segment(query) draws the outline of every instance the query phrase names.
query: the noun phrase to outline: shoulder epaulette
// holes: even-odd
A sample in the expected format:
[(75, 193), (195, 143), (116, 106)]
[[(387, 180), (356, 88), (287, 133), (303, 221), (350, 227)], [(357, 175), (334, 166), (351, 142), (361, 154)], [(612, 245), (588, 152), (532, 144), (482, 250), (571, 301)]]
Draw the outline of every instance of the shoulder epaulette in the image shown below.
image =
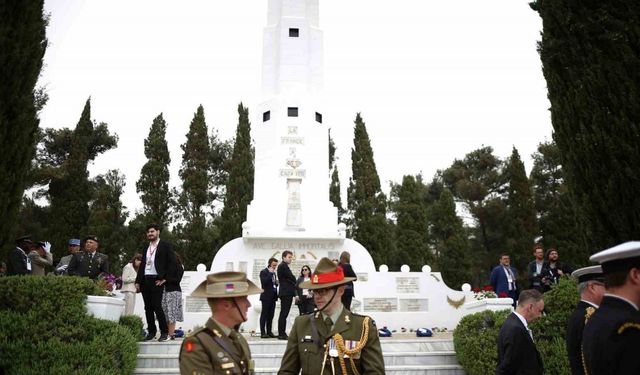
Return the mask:
[(618, 334), (620, 334), (624, 333), (624, 331), (630, 328), (632, 329), (636, 329), (640, 330), (640, 323), (627, 322), (623, 324), (618, 328)]
[(198, 329), (186, 334), (186, 337), (191, 337), (207, 329), (206, 327), (202, 327)]

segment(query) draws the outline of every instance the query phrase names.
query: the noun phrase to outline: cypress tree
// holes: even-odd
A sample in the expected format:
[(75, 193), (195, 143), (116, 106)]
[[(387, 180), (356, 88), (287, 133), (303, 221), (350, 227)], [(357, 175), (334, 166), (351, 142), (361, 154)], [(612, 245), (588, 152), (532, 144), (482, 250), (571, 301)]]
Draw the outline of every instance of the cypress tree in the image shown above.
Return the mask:
[(370, 253), (376, 265), (386, 264), (388, 254), (393, 253), (394, 249), (391, 230), (386, 218), (386, 196), (381, 190), (380, 181), (377, 173), (370, 141), (364, 122), (358, 112), (355, 120), (354, 135), (354, 146), (351, 153), (352, 165), (352, 175), (348, 189), (348, 203), (349, 217), (348, 224), (352, 238), (364, 246)]
[(640, 19), (640, 3), (634, 0), (602, 1), (536, 0), (531, 5), (541, 16), (543, 24), (542, 41), (538, 44), (551, 107), (551, 116), (554, 133), (553, 137), (560, 151), (568, 185), (588, 219), (590, 241), (598, 249), (640, 237), (640, 178), (636, 170), (640, 162), (640, 71), (640, 34), (637, 26)]
[(36, 150), (36, 135), (39, 124), (37, 113), (46, 100), (46, 95), (35, 88), (41, 70), (43, 57), (47, 46), (45, 31), (47, 23), (43, 10), (43, 0), (30, 1), (7, 0), (0, 3), (0, 147), (4, 156), (0, 161), (0, 210), (2, 217), (0, 224), (0, 249), (13, 241), (14, 235), (13, 231), (25, 186), (25, 177)]
[(336, 147), (334, 142), (329, 131), (329, 170), (333, 172), (331, 172), (331, 180), (329, 190), (329, 199), (334, 205), (337, 209), (338, 213), (338, 221), (341, 222), (345, 214), (345, 211), (342, 205), (341, 196), (341, 187), (338, 170), (335, 157)]
[(389, 262), (393, 269), (399, 269), (404, 264), (408, 264), (413, 271), (420, 271), (423, 265), (433, 265), (433, 258), (428, 245), (428, 226), (426, 202), (424, 198), (426, 188), (420, 177), (407, 175), (403, 177), (402, 184), (393, 186), (391, 193), (391, 207), (396, 217), (395, 233), (396, 243), (396, 249), (395, 256)]
[(472, 256), (468, 239), (461, 219), (457, 216), (454, 198), (450, 190), (445, 188), (441, 193), (439, 199), (434, 204), (429, 207), (430, 236), (435, 252), (438, 256), (436, 269), (440, 271), (446, 284), (455, 289), (459, 289), (463, 283), (471, 282), (472, 276), (475, 272), (482, 272), (476, 267), (472, 268)]
[(223, 207), (217, 227), (219, 228), (219, 247), (236, 238), (242, 236), (242, 223), (246, 221), (247, 207), (253, 198), (254, 168), (254, 154), (251, 143), (250, 130), (250, 126), (248, 109), (240, 103), (238, 106), (238, 112), (239, 118), (234, 143), (232, 156), (229, 162), (229, 176), (226, 188), (226, 194)]
[(179, 195), (178, 202), (179, 211), (184, 223), (176, 227), (176, 234), (179, 239), (178, 249), (182, 251), (186, 269), (194, 269), (200, 262), (208, 266), (213, 258), (213, 251), (212, 240), (206, 230), (206, 218), (205, 209), (211, 203), (209, 163), (210, 151), (208, 132), (203, 108), (201, 104), (195, 113), (186, 136), (187, 140), (181, 147), (183, 152), (182, 165), (179, 171), (179, 175), (182, 181), (182, 189)]
[(116, 274), (120, 274), (125, 263), (130, 260), (125, 247), (127, 233), (125, 225), (128, 213), (122, 203), (121, 198), (125, 184), (125, 177), (117, 170), (109, 170), (106, 174), (97, 176), (94, 181), (95, 189), (94, 198), (90, 205), (90, 213), (88, 225), (88, 232), (97, 236), (100, 240), (99, 251), (109, 256), (109, 272)]
[(511, 157), (508, 160), (504, 172), (504, 177), (508, 184), (506, 201), (507, 205), (507, 219), (505, 223), (506, 231), (506, 248), (511, 255), (514, 266), (523, 269), (530, 257), (534, 242), (534, 238), (537, 231), (537, 220), (531, 186), (525, 171), (524, 165), (516, 148), (514, 146)]
[[(89, 203), (93, 197), (93, 187), (88, 178), (88, 163), (96, 158), (99, 154), (107, 151), (117, 145), (117, 137), (109, 133), (106, 124), (102, 123), (96, 127), (90, 117), (91, 109), (90, 100), (88, 98), (78, 123), (69, 138), (61, 137), (54, 137), (53, 139), (63, 142), (63, 147), (51, 143), (50, 147), (53, 154), (59, 153), (61, 148), (68, 147), (68, 153), (61, 165), (54, 173), (49, 183), (49, 193), (52, 220), (48, 237), (58, 249), (66, 248), (66, 239), (73, 237), (80, 237), (87, 234), (87, 225), (89, 218)], [(62, 135), (69, 134), (66, 130), (61, 130)]]
[(169, 182), (170, 176), (169, 169), (169, 165), (171, 161), (166, 140), (166, 131), (167, 125), (161, 112), (153, 121), (147, 138), (144, 142), (144, 151), (147, 161), (141, 169), (140, 176), (136, 184), (136, 190), (140, 195), (143, 205), (143, 213), (148, 223), (157, 223), (163, 227), (170, 223), (169, 213), (171, 201), (171, 194), (169, 188)]

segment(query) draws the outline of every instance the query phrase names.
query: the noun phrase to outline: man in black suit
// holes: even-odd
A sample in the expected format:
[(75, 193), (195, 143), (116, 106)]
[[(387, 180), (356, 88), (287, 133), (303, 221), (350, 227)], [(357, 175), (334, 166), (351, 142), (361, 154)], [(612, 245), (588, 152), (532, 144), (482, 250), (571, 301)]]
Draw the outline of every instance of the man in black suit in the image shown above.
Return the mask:
[[(340, 265), (343, 269), (344, 277), (353, 277), (357, 282), (357, 276), (354, 271), (350, 263), (350, 253), (346, 251), (343, 251), (340, 256)], [(351, 306), (352, 300), (355, 295), (354, 291), (354, 287), (353, 280), (345, 284), (345, 290), (342, 296), (342, 301), (343, 305), (346, 309), (351, 311)]]
[(293, 259), (293, 253), (286, 249), (282, 254), (282, 263), (279, 264), (277, 268), (277, 273), (279, 284), (279, 296), (281, 303), (278, 324), (278, 339), (284, 340), (288, 339), (286, 328), (286, 322), (292, 303), (293, 298), (296, 294), (296, 279), (289, 266)]
[(90, 235), (84, 238), (84, 250), (73, 254), (68, 267), (68, 274), (72, 276), (78, 276), (87, 277), (95, 281), (101, 273), (109, 273), (108, 260), (108, 255), (97, 252), (99, 244), (98, 238), (94, 235)]
[(272, 338), (276, 337), (272, 332), (272, 321), (274, 316), (276, 303), (278, 296), (277, 290), (278, 282), (276, 276), (276, 268), (279, 262), (274, 258), (270, 258), (268, 261), (267, 267), (260, 272), (261, 287), (263, 291), (260, 295), (260, 300), (262, 304), (262, 308), (260, 316), (260, 326), (261, 338)]
[(535, 259), (530, 262), (527, 267), (527, 272), (529, 280), (530, 285), (529, 286), (530, 289), (535, 289), (541, 292), (544, 292), (544, 284), (543, 277), (548, 274), (548, 266), (545, 260), (545, 253), (543, 248), (539, 245), (534, 248), (534, 252), (533, 254)]
[(171, 245), (167, 242), (160, 239), (160, 227), (156, 224), (149, 224), (146, 229), (147, 238), (149, 241), (149, 245), (143, 252), (142, 262), (139, 267), (135, 285), (136, 289), (141, 291), (145, 307), (145, 313), (147, 324), (147, 334), (145, 338), (146, 341), (155, 338), (157, 332), (155, 321), (157, 318), (161, 335), (158, 341), (168, 341), (168, 325), (162, 307), (162, 298), (168, 270), (175, 266), (176, 260), (174, 252)]
[(585, 373), (592, 375), (640, 375), (640, 356), (638, 350), (640, 346), (640, 313), (638, 309), (640, 305), (640, 241), (630, 241), (597, 253), (590, 257), (590, 261), (600, 263), (604, 274), (606, 291), (599, 308), (594, 312), (585, 325), (583, 333), (582, 345), (585, 364)]
[(540, 317), (544, 309), (544, 303), (542, 294), (536, 290), (531, 289), (521, 292), (518, 300), (518, 304), (514, 312), (508, 316), (500, 330), (497, 342), (498, 350), (498, 365), (496, 369), (496, 375), (541, 375), (544, 373), (542, 360), (533, 340), (533, 335), (527, 325)]
[(566, 346), (572, 375), (585, 375), (581, 352), (582, 339), (585, 322), (600, 304), (605, 291), (604, 284), (604, 280), (601, 266), (598, 265), (579, 269), (573, 272), (571, 276), (577, 279), (578, 283), (578, 289), (581, 299), (576, 308), (568, 320), (566, 334)]
[(18, 275), (26, 275), (30, 273), (31, 269), (30, 261), (27, 255), (36, 246), (29, 234), (16, 239), (16, 247), (9, 254), (7, 268), (7, 276)]

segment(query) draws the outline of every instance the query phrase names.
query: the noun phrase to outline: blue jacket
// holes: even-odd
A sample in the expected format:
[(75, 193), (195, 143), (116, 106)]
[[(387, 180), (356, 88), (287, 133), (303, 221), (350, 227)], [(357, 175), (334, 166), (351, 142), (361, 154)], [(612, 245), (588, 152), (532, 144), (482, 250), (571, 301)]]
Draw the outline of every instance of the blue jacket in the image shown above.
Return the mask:
[[(491, 273), (490, 279), (490, 283), (497, 294), (504, 292), (509, 294), (509, 288), (507, 276), (502, 265), (497, 265), (499, 266), (494, 267)], [(515, 292), (517, 286), (515, 285), (517, 276), (517, 272), (515, 268), (510, 266), (512, 272), (514, 277), (513, 284), (514, 282), (514, 288), (513, 292)]]

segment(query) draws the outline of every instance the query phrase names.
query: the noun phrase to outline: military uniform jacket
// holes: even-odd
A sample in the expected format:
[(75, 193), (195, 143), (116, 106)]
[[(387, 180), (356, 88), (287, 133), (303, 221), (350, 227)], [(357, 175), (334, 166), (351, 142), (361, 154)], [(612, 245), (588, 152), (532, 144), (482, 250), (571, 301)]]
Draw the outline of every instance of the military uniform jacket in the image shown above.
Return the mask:
[[(324, 375), (332, 375), (332, 361), (335, 374), (343, 374), (338, 358), (328, 356), (324, 364), (324, 372), (322, 369), (327, 345), (331, 346), (331, 340), (338, 332), (344, 339), (345, 347), (354, 348), (363, 338), (363, 323), (366, 317), (352, 313), (345, 308), (333, 326), (333, 330), (326, 326), (320, 313), (304, 315), (297, 317), (290, 332), (286, 349), (278, 375), (296, 375), (300, 373), (304, 375), (320, 375), (322, 371)], [(377, 329), (372, 319), (368, 319), (366, 343), (358, 355), (352, 355), (357, 370), (361, 375), (380, 374), (385, 374), (384, 362)], [(349, 358), (345, 358), (347, 374), (354, 374)], [(318, 342), (314, 342), (313, 323), (317, 329)]]
[(181, 347), (179, 359), (181, 375), (203, 375), (236, 374), (254, 375), (254, 366), (247, 340), (242, 335), (232, 330), (231, 336), (235, 336), (235, 341), (225, 335), (222, 329), (210, 317), (204, 328), (199, 329), (184, 339)]
[(69, 264), (68, 270), (68, 274), (72, 276), (79, 276), (88, 277), (94, 280), (102, 273), (108, 273), (108, 259), (107, 255), (100, 253), (96, 251), (90, 261), (90, 254), (85, 251), (74, 253)]
[(590, 308), (596, 309), (591, 305), (584, 301), (580, 301), (568, 320), (566, 332), (566, 344), (569, 362), (572, 375), (584, 375), (584, 369), (582, 361), (581, 350), (582, 339), (584, 326), (587, 313), (587, 308), (592, 307)]
[(605, 295), (601, 304), (585, 325), (582, 343), (586, 366), (588, 375), (640, 375), (640, 314), (630, 303), (615, 297)]

